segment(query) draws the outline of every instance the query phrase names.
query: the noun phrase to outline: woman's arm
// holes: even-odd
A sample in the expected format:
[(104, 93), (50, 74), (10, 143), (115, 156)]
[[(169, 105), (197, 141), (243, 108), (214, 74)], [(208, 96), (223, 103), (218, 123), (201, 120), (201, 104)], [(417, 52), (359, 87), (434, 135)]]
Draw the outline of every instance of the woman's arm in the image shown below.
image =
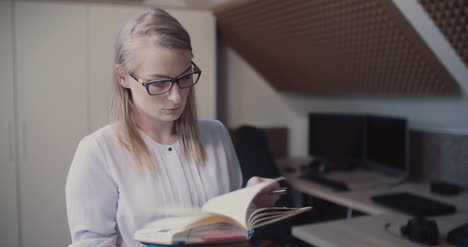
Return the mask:
[(105, 246), (115, 246), (117, 241), (116, 224), (116, 214), (118, 195), (118, 189), (110, 175), (105, 159), (101, 150), (96, 140), (91, 137), (86, 137), (80, 142), (71, 165), (67, 179), (66, 188), (66, 196), (67, 214), (72, 240), (70, 247)]

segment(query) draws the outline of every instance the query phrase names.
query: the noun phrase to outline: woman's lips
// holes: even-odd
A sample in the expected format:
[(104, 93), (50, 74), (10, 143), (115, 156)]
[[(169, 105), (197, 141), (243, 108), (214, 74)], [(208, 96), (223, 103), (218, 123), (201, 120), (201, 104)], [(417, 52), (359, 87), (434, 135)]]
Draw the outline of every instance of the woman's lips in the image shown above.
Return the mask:
[(170, 112), (176, 112), (180, 110), (181, 109), (180, 105), (179, 107), (164, 109)]

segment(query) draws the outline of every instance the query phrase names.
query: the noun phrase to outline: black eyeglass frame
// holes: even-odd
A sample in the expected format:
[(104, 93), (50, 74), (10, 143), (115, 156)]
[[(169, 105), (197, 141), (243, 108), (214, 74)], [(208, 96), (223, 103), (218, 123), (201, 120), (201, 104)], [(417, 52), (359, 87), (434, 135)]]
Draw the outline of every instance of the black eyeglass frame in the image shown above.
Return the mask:
[[(188, 73), (184, 72), (176, 77), (172, 78), (156, 80), (145, 81), (139, 78), (134, 74), (133, 73), (129, 73), (130, 76), (145, 87), (149, 95), (159, 95), (164, 94), (170, 91), (175, 83), (177, 84), (177, 85), (180, 89), (184, 89), (192, 87), (198, 82), (201, 76), (202, 71), (200, 69), (192, 60), (191, 62), (194, 71)], [(154, 94), (150, 93), (149, 86), (159, 83), (166, 82), (168, 81), (172, 82), (171, 83), (171, 84), (167, 91), (160, 93)], [(194, 82), (189, 86), (184, 87), (179, 84), (179, 81), (183, 78), (189, 75), (193, 75), (194, 74), (198, 74), (197, 81)]]

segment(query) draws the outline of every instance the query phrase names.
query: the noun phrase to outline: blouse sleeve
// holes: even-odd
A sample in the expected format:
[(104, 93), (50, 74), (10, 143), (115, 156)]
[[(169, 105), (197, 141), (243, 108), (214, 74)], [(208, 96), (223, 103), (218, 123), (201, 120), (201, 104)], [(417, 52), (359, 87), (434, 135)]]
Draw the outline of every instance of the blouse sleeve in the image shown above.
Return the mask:
[(239, 189), (242, 187), (242, 173), (241, 171), (239, 162), (228, 131), (224, 124), (219, 121), (215, 121), (220, 125), (221, 130), (222, 128), (222, 133), (223, 143), (228, 163), (228, 168), (230, 180), (230, 185), (231, 191)]
[(117, 237), (116, 228), (116, 214), (118, 194), (118, 190), (116, 185), (111, 177), (107, 168), (105, 158), (102, 153), (96, 140), (88, 136), (81, 141), (77, 149), (68, 174), (66, 185), (66, 201), (67, 213), (72, 242), (71, 247), (106, 246), (116, 246)]

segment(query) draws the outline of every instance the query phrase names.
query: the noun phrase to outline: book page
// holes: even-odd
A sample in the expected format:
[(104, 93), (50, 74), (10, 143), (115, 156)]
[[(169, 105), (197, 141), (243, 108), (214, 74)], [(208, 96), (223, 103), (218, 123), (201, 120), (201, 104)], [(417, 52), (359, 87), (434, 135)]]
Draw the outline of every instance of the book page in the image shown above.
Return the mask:
[(228, 216), (236, 220), (243, 226), (248, 230), (247, 220), (251, 204), (256, 195), (269, 185), (284, 179), (283, 176), (279, 178), (275, 179), (258, 184), (248, 187), (237, 190), (223, 195), (213, 198), (206, 202), (202, 209), (203, 211), (215, 213)]
[(257, 222), (257, 220), (261, 218), (263, 220), (266, 218), (272, 217), (276, 217), (280, 216), (284, 214), (286, 210), (292, 210), (288, 208), (271, 208), (265, 211), (261, 211), (259, 210), (250, 215), (248, 222), (249, 227), (250, 227)]
[(302, 213), (308, 211), (312, 209), (312, 207), (294, 208), (285, 208), (277, 207), (275, 208), (265, 208), (259, 209), (250, 215), (248, 222), (248, 229), (252, 229), (271, 224), (280, 221), (284, 219), (289, 218)]
[(173, 236), (178, 233), (182, 232), (187, 229), (187, 226), (196, 222), (204, 219), (207, 215), (201, 215), (199, 216), (173, 217), (166, 218), (157, 220), (153, 222), (148, 224), (143, 228), (135, 232), (134, 239), (138, 241), (147, 243), (168, 244), (172, 244)]

